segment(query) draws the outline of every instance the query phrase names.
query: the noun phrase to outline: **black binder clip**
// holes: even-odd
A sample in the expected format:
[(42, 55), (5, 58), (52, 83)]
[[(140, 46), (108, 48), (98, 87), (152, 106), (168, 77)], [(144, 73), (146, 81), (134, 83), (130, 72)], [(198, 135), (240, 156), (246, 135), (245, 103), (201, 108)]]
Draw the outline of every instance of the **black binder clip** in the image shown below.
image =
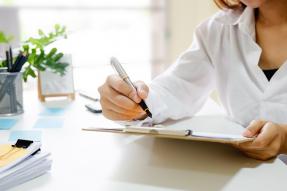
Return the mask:
[(23, 148), (25, 149), (29, 147), (33, 142), (34, 141), (28, 140), (18, 139), (15, 145), (12, 145), (12, 147)]

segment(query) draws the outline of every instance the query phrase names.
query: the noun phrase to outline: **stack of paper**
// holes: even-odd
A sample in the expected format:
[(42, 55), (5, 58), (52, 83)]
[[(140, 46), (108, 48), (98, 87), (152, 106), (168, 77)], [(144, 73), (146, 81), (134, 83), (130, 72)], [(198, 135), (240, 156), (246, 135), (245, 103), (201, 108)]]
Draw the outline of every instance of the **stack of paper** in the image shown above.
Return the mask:
[(28, 181), (46, 173), (51, 169), (52, 161), (50, 158), (50, 153), (41, 152), (40, 150), (41, 144), (38, 142), (34, 142), (26, 149), (21, 149), (15, 148), (19, 150), (11, 151), (11, 144), (4, 144), (0, 145), (0, 190), (3, 191)]

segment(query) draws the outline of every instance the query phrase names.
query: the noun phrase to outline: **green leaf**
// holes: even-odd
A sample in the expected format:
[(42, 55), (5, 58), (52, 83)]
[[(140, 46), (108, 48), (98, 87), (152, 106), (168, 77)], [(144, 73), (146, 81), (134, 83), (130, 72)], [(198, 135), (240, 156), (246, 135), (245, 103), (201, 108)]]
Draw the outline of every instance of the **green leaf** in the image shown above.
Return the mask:
[(37, 47), (42, 48), (54, 42), (59, 38), (66, 38), (66, 28), (65, 26), (55, 25), (54, 27), (54, 31), (50, 32), (47, 34), (45, 33), (41, 30), (40, 29), (38, 30), (39, 38), (29, 38), (26, 42), (27, 44), (31, 44)]
[(46, 57), (48, 58), (52, 58), (53, 55), (57, 52), (57, 48), (55, 48), (51, 49), (51, 50)]
[(32, 78), (36, 78), (36, 75), (34, 71), (31, 67), (32, 66), (27, 66), (29, 67), (26, 67), (23, 73), (23, 80), (26, 82), (29, 76), (34, 77)]
[(56, 63), (57, 62), (65, 55), (62, 53), (58, 53), (58, 55), (57, 53), (53, 59)]
[(6, 67), (7, 66), (6, 61), (0, 61), (0, 67)]
[(60, 75), (64, 75), (66, 71), (68, 64), (66, 63), (61, 63), (60, 61), (64, 53), (58, 52), (57, 48), (52, 48), (48, 53), (44, 51), (46, 47), (60, 38), (66, 38), (66, 27), (56, 24), (54, 27), (54, 31), (49, 32), (45, 32), (40, 29), (39, 28), (38, 33), (39, 37), (32, 37), (25, 41), (25, 43), (22, 47), (22, 51), (23, 51), (29, 55), (28, 60), (29, 66), (25, 68), (23, 75), (24, 82), (25, 80), (26, 82), (29, 76), (36, 77), (35, 69), (36, 70), (44, 71), (49, 68), (53, 72)]
[(12, 41), (14, 37), (11, 35), (6, 35), (4, 32), (0, 31), (0, 44), (7, 44)]
[(29, 45), (26, 44), (22, 46), (23, 51), (27, 54), (29, 53), (29, 49), (30, 49)]
[(44, 32), (40, 29), (38, 31), (39, 36), (44, 37), (46, 36)]
[(61, 28), (62, 27), (58, 24), (57, 23), (54, 27), (56, 32), (58, 32)]
[(35, 56), (35, 61), (34, 65), (37, 66), (39, 66), (39, 68), (42, 62), (43, 62), (45, 58), (45, 54), (43, 49), (41, 49), (40, 52), (40, 54)]

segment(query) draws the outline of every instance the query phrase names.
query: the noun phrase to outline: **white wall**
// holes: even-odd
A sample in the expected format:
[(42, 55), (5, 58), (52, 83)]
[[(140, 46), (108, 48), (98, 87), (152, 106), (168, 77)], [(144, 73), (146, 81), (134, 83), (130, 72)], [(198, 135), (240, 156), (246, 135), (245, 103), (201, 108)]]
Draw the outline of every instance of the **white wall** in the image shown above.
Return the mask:
[[(190, 46), (192, 42), (193, 33), (197, 25), (209, 17), (216, 13), (218, 9), (212, 0), (166, 0), (167, 11), (166, 24), (168, 35), (166, 39), (166, 47), (164, 51), (166, 56), (167, 57), (163, 59), (163, 63), (153, 64), (152, 75), (154, 77), (158, 75), (164, 71), (170, 65), (174, 63), (180, 54)], [(220, 102), (216, 93), (217, 92), (213, 92), (211, 96), (215, 101)]]
[(196, 26), (202, 21), (215, 13), (218, 9), (214, 4), (213, 0), (167, 0), (168, 4), (167, 23), (169, 32), (167, 55), (168, 53), (168, 64), (173, 63), (179, 55), (179, 54), (189, 47), (192, 41), (193, 32)]
[[(18, 9), (14, 7), (6, 7), (0, 6), (0, 31), (4, 32), (7, 35), (12, 35), (13, 37), (13, 39), (11, 43), (10, 44), (13, 48), (15, 47), (19, 47), (20, 39), (20, 28), (19, 20)], [(3, 56), (4, 58), (4, 50), (6, 50), (8, 46), (5, 46), (1, 45), (0, 48), (0, 57)]]

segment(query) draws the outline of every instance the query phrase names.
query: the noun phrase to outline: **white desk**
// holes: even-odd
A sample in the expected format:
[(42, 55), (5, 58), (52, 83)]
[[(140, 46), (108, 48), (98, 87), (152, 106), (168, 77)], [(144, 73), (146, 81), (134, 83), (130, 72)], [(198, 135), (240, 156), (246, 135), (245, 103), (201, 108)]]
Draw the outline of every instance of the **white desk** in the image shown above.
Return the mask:
[[(84, 100), (77, 96), (77, 101), (69, 105), (69, 109), (64, 116), (65, 120), (64, 127), (59, 129), (43, 129), (42, 143), (52, 152), (54, 162), (52, 172), (12, 189), (12, 191), (36, 191), (93, 190), (103, 191), (108, 190), (138, 191), (143, 190), (166, 190), (223, 191), (254, 191), (287, 190), (287, 167), (278, 159), (263, 163), (243, 156), (236, 150), (226, 145), (153, 138), (104, 133), (88, 132), (81, 131), (81, 127), (94, 126), (107, 122), (104, 118), (87, 112), (83, 106)], [(31, 95), (25, 95), (25, 114), (21, 117), (19, 122), (13, 130), (20, 129), (31, 129), (42, 107), (38, 102), (36, 92)], [(1, 135), (0, 139), (8, 136), (8, 131)]]

